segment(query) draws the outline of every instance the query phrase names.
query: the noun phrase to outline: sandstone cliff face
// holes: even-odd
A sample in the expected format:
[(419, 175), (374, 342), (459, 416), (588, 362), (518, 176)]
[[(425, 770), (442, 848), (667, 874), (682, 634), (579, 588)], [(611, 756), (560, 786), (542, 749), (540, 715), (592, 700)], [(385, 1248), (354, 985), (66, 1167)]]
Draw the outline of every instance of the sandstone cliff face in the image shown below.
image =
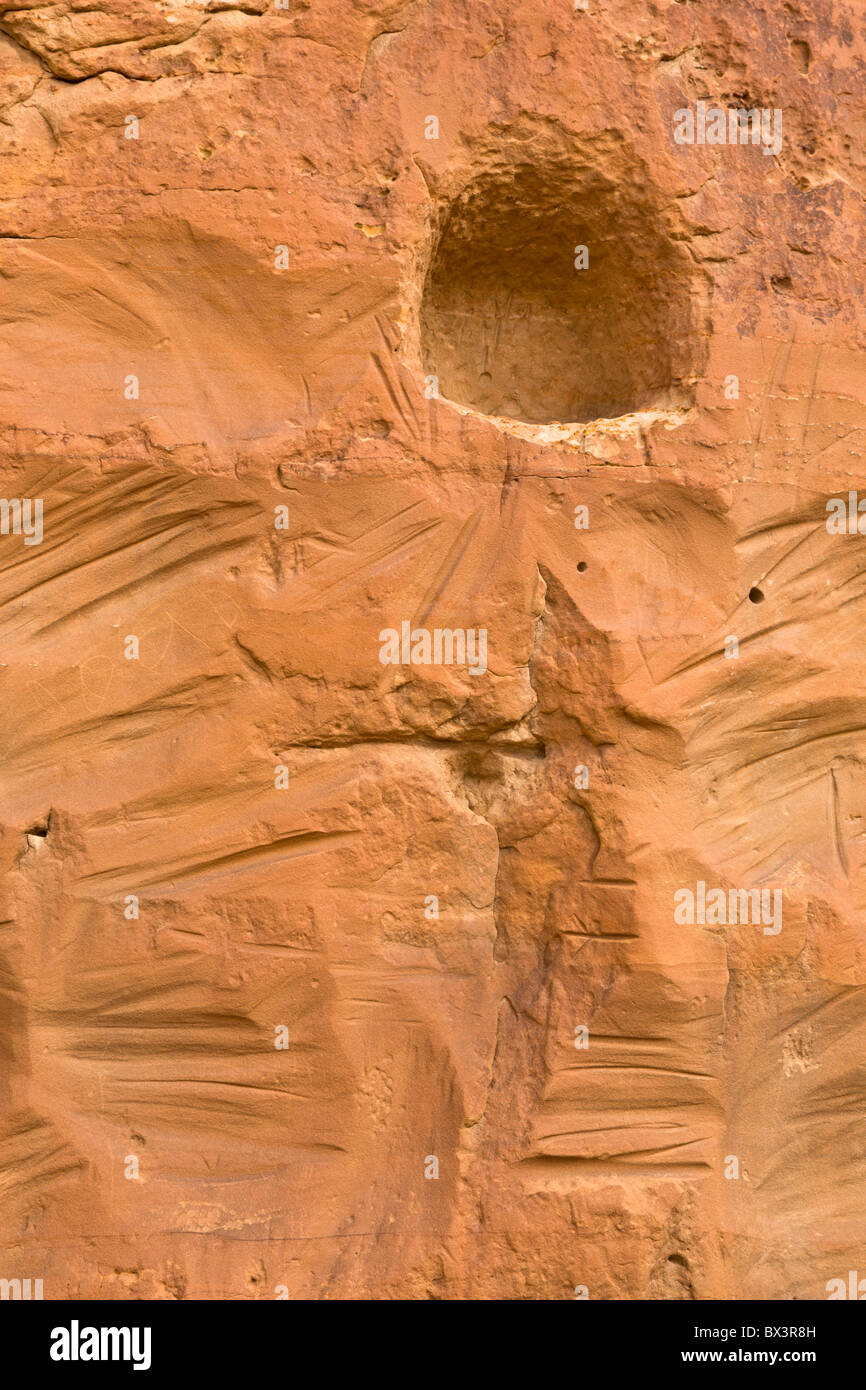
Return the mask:
[[(855, 508), (864, 488), (866, 73), (859, 7), (830, 0), (736, 0), (722, 8), (677, 0), (514, 0), (328, 0), (16, 4), (0, 4), (2, 103), (0, 422), (5, 533), (0, 536), (3, 898), (0, 928), (0, 1277), (43, 1277), (45, 1297), (136, 1298), (815, 1298), (864, 1262), (866, 845), (863, 819), (866, 561)], [(702, 104), (755, 112), (757, 143), (709, 143)]]

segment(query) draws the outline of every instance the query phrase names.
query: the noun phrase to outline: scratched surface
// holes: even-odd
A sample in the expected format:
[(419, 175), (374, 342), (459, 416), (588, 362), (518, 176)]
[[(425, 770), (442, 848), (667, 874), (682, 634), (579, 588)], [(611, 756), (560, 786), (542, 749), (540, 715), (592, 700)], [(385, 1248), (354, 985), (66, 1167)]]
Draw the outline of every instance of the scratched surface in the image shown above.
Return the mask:
[[(733, 3), (723, 13), (676, 3), (434, 3), (176, 4), (1, 6), (0, 477), (3, 497), (43, 499), (44, 538), (0, 535), (0, 1239), (3, 1277), (43, 1278), (46, 1298), (433, 1298), (684, 1298), (815, 1299), (862, 1260), (866, 1136), (865, 537), (828, 531), (826, 501), (866, 487), (864, 329), (864, 46), (854, 6)], [(489, 169), (507, 213), (512, 167), (548, 169), (550, 208), (569, 160), (585, 166), (590, 231), (623, 240), (628, 283), (607, 272), (591, 312), (612, 317), (604, 352), (626, 381), (630, 331), (695, 334), (676, 359), (692, 371), (689, 399), (648, 402), (616, 423), (489, 419), (470, 384), (462, 401), (428, 394), (438, 340), (424, 341), (426, 268), (459, 191)], [(532, 353), (527, 392), (544, 377), (547, 281), (527, 309), (496, 298), (496, 257), (508, 258), (519, 225), (468, 206), (459, 233), (476, 243), (436, 281), (438, 325), (465, 313), (480, 247), (489, 249), (490, 301), (470, 352), (496, 353), (496, 316), (511, 312), (509, 378)], [(703, 98), (784, 111), (783, 150), (677, 147), (671, 115)], [(485, 628), (488, 670), (381, 664), (379, 632), (407, 621), (421, 628)], [(674, 923), (674, 892), (698, 884), (783, 890), (784, 925)], [(639, 300), (658, 247), (687, 267), (671, 319), (657, 279)]]

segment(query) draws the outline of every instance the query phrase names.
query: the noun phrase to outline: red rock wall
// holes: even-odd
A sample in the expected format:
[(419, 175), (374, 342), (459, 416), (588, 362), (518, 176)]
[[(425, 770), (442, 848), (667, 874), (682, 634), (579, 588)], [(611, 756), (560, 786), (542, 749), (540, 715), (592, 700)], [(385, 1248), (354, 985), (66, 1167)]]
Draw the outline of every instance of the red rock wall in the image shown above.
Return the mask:
[[(0, 543), (3, 900), (0, 906), (0, 1277), (42, 1277), (45, 1298), (814, 1299), (863, 1261), (866, 850), (864, 846), (864, 537), (833, 529), (827, 501), (863, 489), (866, 76), (860, 7), (831, 0), (704, 3), (573, 0), (222, 3), (29, 4), (1, 5), (0, 481), (7, 506)], [(697, 104), (768, 112), (758, 144), (678, 142)], [(433, 659), (443, 629), (475, 637), (474, 663)], [(754, 890), (780, 894), (781, 916), (728, 920)], [(698, 910), (699, 883), (723, 892), (727, 912)]]

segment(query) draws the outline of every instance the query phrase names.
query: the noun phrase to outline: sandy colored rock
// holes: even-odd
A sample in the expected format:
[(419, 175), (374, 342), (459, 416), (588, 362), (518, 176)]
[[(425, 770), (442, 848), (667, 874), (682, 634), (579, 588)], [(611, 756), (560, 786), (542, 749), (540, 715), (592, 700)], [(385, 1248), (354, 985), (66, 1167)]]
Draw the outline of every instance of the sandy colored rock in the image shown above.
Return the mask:
[[(781, 3), (573, 0), (224, 3), (1, 4), (0, 404), (3, 499), (42, 501), (41, 539), (7, 508), (0, 543), (0, 652), (4, 721), (0, 767), (0, 1278), (43, 1278), (45, 1299), (365, 1298), (817, 1299), (864, 1260), (866, 969), (864, 538), (855, 530), (865, 467), (866, 54), (859, 8), (833, 0)], [(676, 143), (676, 113), (699, 105), (781, 113), (782, 146)], [(675, 895), (702, 885), (730, 894), (781, 893), (781, 922), (676, 921)], [(384, 635), (407, 626), (431, 640), (425, 662), (382, 663)], [(828, 526), (832, 498), (854, 517), (853, 535)]]

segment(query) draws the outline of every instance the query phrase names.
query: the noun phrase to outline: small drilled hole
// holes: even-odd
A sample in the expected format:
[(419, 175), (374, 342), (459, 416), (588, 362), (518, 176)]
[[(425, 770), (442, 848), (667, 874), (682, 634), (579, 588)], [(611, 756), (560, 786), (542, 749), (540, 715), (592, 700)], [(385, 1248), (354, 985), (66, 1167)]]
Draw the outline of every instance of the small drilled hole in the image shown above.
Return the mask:
[(758, 587), (752, 587), (749, 592), (748, 597), (751, 602), (756, 604), (763, 602), (765, 595)]
[(582, 573), (586, 571), (588, 567), (586, 562), (582, 561), (577, 564), (577, 572)]

